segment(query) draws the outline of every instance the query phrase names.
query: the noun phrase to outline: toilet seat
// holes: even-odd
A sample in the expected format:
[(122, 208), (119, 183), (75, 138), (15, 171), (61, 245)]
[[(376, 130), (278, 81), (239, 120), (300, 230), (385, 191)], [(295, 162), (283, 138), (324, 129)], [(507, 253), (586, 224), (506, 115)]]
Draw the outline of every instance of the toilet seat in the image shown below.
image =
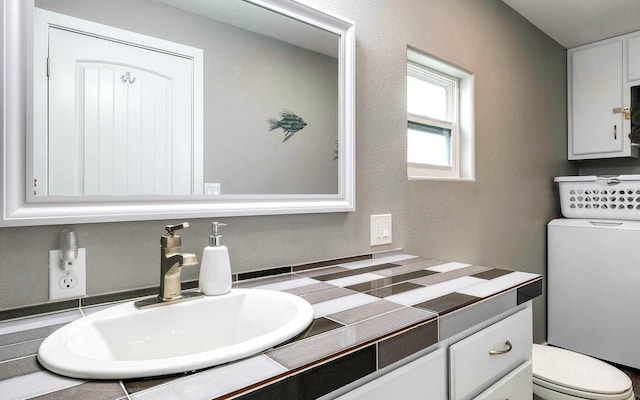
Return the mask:
[(534, 378), (533, 383), (533, 393), (543, 399), (552, 400), (636, 400), (633, 390), (630, 387), (626, 392), (615, 394), (606, 394), (590, 393), (567, 388)]
[(534, 384), (552, 391), (583, 399), (604, 400), (627, 400), (633, 397), (632, 381), (625, 373), (610, 365), (594, 358), (570, 351), (554, 347), (534, 344), (532, 356), (533, 362), (533, 378)]

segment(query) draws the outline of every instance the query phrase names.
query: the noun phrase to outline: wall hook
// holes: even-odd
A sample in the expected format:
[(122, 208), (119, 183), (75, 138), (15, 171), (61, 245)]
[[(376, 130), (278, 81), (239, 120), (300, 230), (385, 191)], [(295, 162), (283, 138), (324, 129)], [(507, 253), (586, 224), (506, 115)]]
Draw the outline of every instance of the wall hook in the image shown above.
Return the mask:
[(132, 79), (130, 72), (126, 72), (126, 74), (122, 76), (121, 77), (122, 82), (126, 83), (127, 81), (131, 84), (133, 84), (135, 82), (136, 78), (134, 76)]

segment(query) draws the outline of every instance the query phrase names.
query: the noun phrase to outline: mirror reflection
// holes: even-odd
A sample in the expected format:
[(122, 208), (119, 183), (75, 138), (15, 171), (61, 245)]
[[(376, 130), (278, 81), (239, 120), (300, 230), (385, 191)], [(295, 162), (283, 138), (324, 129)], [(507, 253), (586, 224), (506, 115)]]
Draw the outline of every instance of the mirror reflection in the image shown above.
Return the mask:
[[(37, 14), (48, 23), (39, 31), (36, 20), (34, 67), (35, 71), (33, 167), (34, 192), (37, 196), (128, 195), (177, 195), (332, 194), (339, 193), (339, 36), (239, 0), (212, 1), (136, 0), (36, 0)], [(42, 54), (48, 59), (44, 67), (38, 65)], [(36, 77), (43, 67), (48, 77)]]

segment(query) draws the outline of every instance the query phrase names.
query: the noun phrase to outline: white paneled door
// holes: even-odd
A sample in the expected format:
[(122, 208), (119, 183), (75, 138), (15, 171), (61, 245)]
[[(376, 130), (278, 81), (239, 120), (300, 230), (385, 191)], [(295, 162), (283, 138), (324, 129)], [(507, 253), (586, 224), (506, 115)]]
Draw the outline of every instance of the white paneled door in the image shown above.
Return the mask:
[(193, 84), (193, 63), (191, 59), (122, 42), (51, 27), (49, 33), (49, 109), (47, 181), (48, 195), (135, 195), (158, 194), (193, 194), (192, 164), (193, 140), (192, 92)]

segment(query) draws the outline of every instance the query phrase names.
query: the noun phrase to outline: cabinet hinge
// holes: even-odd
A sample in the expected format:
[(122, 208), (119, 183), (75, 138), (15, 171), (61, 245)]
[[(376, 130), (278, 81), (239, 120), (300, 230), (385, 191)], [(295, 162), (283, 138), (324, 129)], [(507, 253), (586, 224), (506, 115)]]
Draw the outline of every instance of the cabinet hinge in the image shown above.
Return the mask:
[(49, 77), (50, 75), (50, 59), (51, 58), (47, 57), (46, 64), (46, 76)]

